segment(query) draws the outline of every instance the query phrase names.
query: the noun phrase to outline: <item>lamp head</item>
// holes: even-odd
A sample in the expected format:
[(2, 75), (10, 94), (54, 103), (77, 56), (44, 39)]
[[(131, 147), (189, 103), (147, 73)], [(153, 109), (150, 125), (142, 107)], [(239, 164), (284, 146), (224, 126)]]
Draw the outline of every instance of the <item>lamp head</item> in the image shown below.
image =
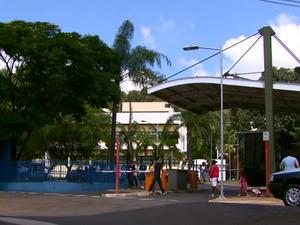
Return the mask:
[(183, 49), (184, 51), (197, 50), (201, 47), (197, 45), (190, 45), (188, 46), (183, 47)]

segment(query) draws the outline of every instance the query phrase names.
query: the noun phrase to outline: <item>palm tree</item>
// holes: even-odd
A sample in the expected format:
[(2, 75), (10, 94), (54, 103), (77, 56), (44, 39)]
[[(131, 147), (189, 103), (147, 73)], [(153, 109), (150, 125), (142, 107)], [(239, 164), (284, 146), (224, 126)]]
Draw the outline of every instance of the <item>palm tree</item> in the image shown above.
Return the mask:
[[(113, 44), (113, 48), (119, 55), (121, 62), (120, 69), (121, 73), (115, 80), (116, 84), (120, 86), (123, 81), (128, 78), (135, 84), (144, 87), (158, 83), (162, 81), (162, 76), (150, 69), (156, 66), (161, 67), (164, 60), (169, 67), (171, 64), (170, 60), (164, 55), (156, 51), (150, 50), (143, 46), (137, 46), (131, 49), (131, 42), (133, 38), (134, 28), (133, 24), (129, 20), (125, 20), (122, 24), (119, 29)], [(115, 150), (114, 143), (115, 143), (116, 127), (116, 118), (117, 110), (119, 102), (115, 101), (114, 100), (112, 108), (112, 121), (111, 144), (110, 160), (112, 163)]]
[[(218, 123), (219, 120), (216, 115), (217, 114), (211, 113), (200, 115), (196, 114), (192, 112), (182, 110), (180, 114), (176, 114), (170, 117), (169, 120), (172, 121), (181, 121), (181, 126), (185, 126), (187, 129), (187, 152), (188, 168), (190, 169), (192, 165), (192, 148), (199, 150), (201, 150), (197, 148), (203, 148), (207, 150), (210, 143), (208, 142), (210, 139), (210, 135), (212, 131), (212, 127), (216, 128), (219, 126)], [(197, 143), (202, 143), (202, 146), (197, 145)]]
[[(178, 142), (179, 136), (179, 129), (181, 125), (178, 125), (173, 123), (169, 123), (169, 121), (167, 121), (167, 122), (164, 126), (160, 135), (160, 141), (159, 150), (161, 150), (159, 153), (159, 157), (163, 159), (167, 159), (170, 170), (172, 167), (172, 158), (179, 159), (183, 159), (179, 157), (181, 156), (180, 151), (176, 146)], [(167, 151), (165, 151), (164, 147), (167, 147)]]

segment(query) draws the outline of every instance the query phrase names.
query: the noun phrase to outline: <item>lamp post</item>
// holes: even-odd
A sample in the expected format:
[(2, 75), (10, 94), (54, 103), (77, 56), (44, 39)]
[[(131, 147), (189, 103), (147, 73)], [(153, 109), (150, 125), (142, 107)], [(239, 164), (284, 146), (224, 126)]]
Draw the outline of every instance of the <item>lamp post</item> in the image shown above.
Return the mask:
[(224, 167), (224, 161), (223, 163), (224, 155), (224, 116), (223, 97), (224, 97), (223, 92), (223, 49), (222, 47), (218, 48), (205, 47), (196, 45), (189, 45), (191, 46), (187, 46), (183, 47), (183, 50), (188, 51), (192, 50), (205, 49), (209, 50), (218, 51), (220, 55), (220, 112), (221, 122), (220, 120), (221, 126), (220, 124), (221, 141), (220, 145), (221, 151), (221, 173), (220, 190), (220, 194), (219, 198), (224, 198), (224, 184), (223, 180), (224, 174), (223, 175)]

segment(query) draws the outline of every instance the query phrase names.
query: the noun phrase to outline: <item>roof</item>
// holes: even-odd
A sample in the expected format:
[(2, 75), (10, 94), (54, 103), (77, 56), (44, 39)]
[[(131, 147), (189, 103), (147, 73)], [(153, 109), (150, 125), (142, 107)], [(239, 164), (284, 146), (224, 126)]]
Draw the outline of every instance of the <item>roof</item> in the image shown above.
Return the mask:
[[(220, 108), (220, 77), (189, 77), (191, 78), (186, 78), (169, 81), (152, 87), (147, 92), (171, 103), (196, 113), (200, 114), (221, 109)], [(264, 81), (258, 81), (238, 79), (229, 79), (223, 78), (223, 99), (224, 109), (233, 108), (260, 108), (264, 109), (265, 102), (264, 87)], [(277, 83), (273, 82), (273, 105), (274, 111), (287, 111), (296, 113), (300, 113), (300, 84), (292, 83)]]

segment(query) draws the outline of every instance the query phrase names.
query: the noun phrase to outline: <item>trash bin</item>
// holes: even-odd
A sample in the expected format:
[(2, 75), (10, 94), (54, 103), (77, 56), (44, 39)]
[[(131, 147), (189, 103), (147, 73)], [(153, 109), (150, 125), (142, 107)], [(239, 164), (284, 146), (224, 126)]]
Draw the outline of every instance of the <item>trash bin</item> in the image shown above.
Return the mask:
[[(152, 181), (154, 178), (154, 172), (151, 171), (146, 173), (146, 177), (145, 190), (148, 191), (152, 182)], [(162, 185), (165, 190), (167, 190), (168, 186), (168, 175), (166, 171), (164, 170), (162, 170), (161, 178), (162, 182)], [(157, 189), (160, 190), (156, 181), (154, 188), (155, 191)]]
[(168, 170), (168, 186), (169, 190), (175, 190), (173, 191), (182, 190), (186, 190), (187, 186), (188, 177), (188, 173), (187, 170)]
[(198, 176), (198, 171), (194, 171), (190, 170), (188, 173), (188, 178), (189, 188), (191, 191), (195, 191), (198, 190), (199, 177)]

